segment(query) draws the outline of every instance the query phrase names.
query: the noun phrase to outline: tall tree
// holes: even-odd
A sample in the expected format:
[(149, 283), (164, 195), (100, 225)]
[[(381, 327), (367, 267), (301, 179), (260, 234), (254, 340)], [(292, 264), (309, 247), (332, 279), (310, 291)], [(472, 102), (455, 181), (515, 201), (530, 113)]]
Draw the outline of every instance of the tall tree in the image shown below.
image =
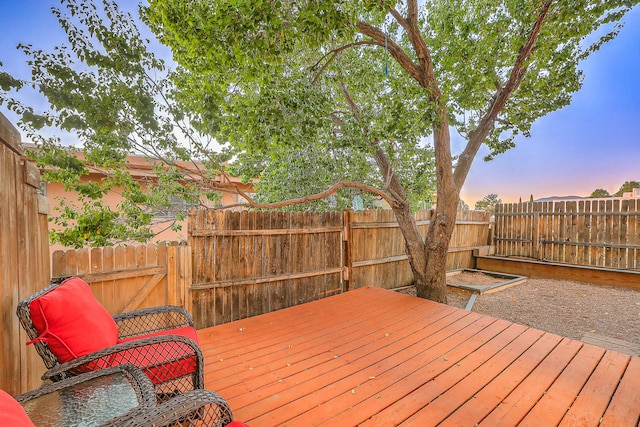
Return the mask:
[[(527, 1), (523, 0), (426, 0), (420, 7), (418, 1), (366, 0), (274, 1), (236, 0), (209, 1), (151, 0), (146, 15), (155, 33), (171, 48), (177, 61), (186, 69), (181, 87), (193, 107), (199, 108), (209, 126), (216, 125), (215, 136), (247, 152), (268, 151), (273, 147), (330, 144), (364, 151), (376, 162), (385, 190), (377, 193), (390, 203), (403, 233), (418, 296), (446, 302), (445, 265), (461, 189), (482, 143), (490, 148), (489, 158), (513, 147), (516, 134), (528, 135), (534, 120), (568, 104), (581, 85), (579, 63), (619, 31), (618, 22), (638, 0)], [(418, 149), (417, 138), (429, 135), (435, 148), (437, 206), (425, 240), (418, 231), (404, 187), (394, 171), (398, 160), (392, 156), (408, 146)], [(468, 142), (454, 163), (451, 146), (450, 127), (455, 127)], [(606, 31), (589, 44), (586, 37), (604, 25)]]
[(611, 197), (610, 193), (607, 190), (599, 188), (599, 189), (594, 190), (589, 197), (590, 198), (604, 198)]
[(614, 195), (614, 196), (619, 197), (620, 197), (626, 192), (630, 192), (635, 188), (640, 188), (640, 184), (638, 182), (634, 181), (626, 181)]
[(477, 210), (486, 210), (484, 211), (494, 212), (496, 204), (502, 204), (502, 201), (497, 194), (494, 193), (486, 195), (482, 200), (476, 202), (474, 208)]

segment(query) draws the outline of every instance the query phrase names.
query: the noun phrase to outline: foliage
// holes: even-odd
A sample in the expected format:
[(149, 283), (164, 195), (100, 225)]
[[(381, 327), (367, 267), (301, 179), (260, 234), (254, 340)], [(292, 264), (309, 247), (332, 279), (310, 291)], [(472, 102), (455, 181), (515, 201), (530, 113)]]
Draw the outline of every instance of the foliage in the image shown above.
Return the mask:
[[(357, 1), (335, 0), (291, 2), (256, 2), (248, 0), (186, 3), (179, 0), (152, 0), (146, 14), (149, 24), (163, 42), (170, 46), (178, 62), (185, 67), (180, 83), (186, 103), (204, 116), (203, 127), (251, 154), (255, 151), (315, 144), (349, 145), (362, 150), (371, 150), (371, 140), (377, 137), (388, 141), (397, 138), (415, 147), (417, 139), (429, 134), (436, 118), (437, 107), (429, 95), (374, 37), (364, 33), (360, 24), (372, 25), (413, 59), (413, 46), (406, 31), (390, 13), (397, 6), (400, 14), (407, 12), (407, 4), (394, 1)], [(477, 128), (493, 96), (507, 84), (515, 61), (542, 9), (540, 2), (504, 1), (425, 1), (418, 18), (421, 34), (430, 52), (450, 122), (465, 136)], [(537, 118), (568, 104), (572, 94), (580, 88), (582, 76), (577, 64), (620, 31), (617, 25), (588, 45), (584, 41), (596, 28), (619, 21), (631, 4), (627, 1), (583, 1), (578, 4), (553, 3), (548, 11), (532, 56), (526, 59), (526, 73), (495, 121), (484, 142), (491, 148), (490, 158), (514, 146), (514, 135), (528, 135), (532, 124)], [(347, 111), (341, 85), (346, 85), (359, 109), (359, 115)], [(341, 120), (337, 135), (335, 119)], [(382, 70), (389, 68), (388, 77)]]
[[(267, 203), (314, 193), (331, 183), (354, 180), (377, 186), (385, 185), (371, 156), (376, 149), (383, 149), (395, 167), (395, 172), (406, 185), (408, 196), (418, 206), (430, 204), (435, 187), (433, 180), (434, 161), (431, 146), (420, 140), (429, 133), (420, 124), (421, 116), (412, 112), (417, 106), (427, 103), (425, 93), (402, 77), (398, 70), (387, 79), (380, 81), (387, 55), (379, 50), (346, 50), (332, 61), (333, 66), (324, 70), (320, 79), (316, 80), (322, 64), (317, 64), (319, 51), (295, 45), (295, 53), (284, 62), (264, 51), (265, 61), (238, 60), (245, 52), (230, 53), (224, 46), (213, 45), (210, 52), (203, 51), (181, 63), (189, 69), (181, 69), (176, 77), (183, 109), (200, 113), (199, 130), (212, 133), (219, 141), (228, 142), (240, 151), (233, 169), (247, 178), (260, 176), (260, 200)], [(175, 55), (179, 61), (192, 53), (188, 50), (184, 53), (179, 46), (171, 45)], [(203, 24), (213, 34), (220, 30), (219, 25), (207, 19)], [(352, 72), (342, 74), (341, 69), (351, 69), (357, 62), (369, 65)], [(345, 87), (358, 109), (356, 114), (345, 99)], [(347, 201), (351, 197), (338, 195), (338, 206)], [(171, 39), (161, 31), (158, 35), (167, 43)], [(234, 37), (229, 33), (218, 37)], [(295, 182), (295, 186), (282, 184)], [(314, 157), (303, 161), (304, 156)], [(361, 125), (366, 122), (366, 131)]]
[(610, 193), (607, 190), (599, 188), (599, 189), (594, 190), (589, 197), (590, 198), (606, 198), (611, 197)]
[(477, 210), (483, 210), (491, 212), (495, 211), (495, 206), (502, 203), (502, 201), (497, 194), (492, 193), (484, 196), (482, 200), (476, 202), (474, 209)]
[[(213, 178), (219, 173), (220, 163), (241, 152), (241, 160), (231, 167), (248, 180), (262, 176), (262, 196), (257, 202), (266, 203), (323, 189), (332, 182), (351, 179), (374, 184), (381, 183), (372, 171), (374, 164), (341, 142), (335, 143), (328, 137), (334, 131), (328, 126), (325, 134), (319, 132), (318, 121), (301, 114), (306, 104), (293, 97), (275, 100), (282, 81), (273, 80), (271, 91), (256, 94), (255, 103), (231, 105), (215, 78), (201, 80), (183, 69), (171, 73), (149, 48), (132, 18), (120, 10), (115, 2), (103, 0), (100, 8), (90, 0), (63, 0), (66, 12), (54, 7), (53, 11), (70, 42), (48, 53), (26, 44), (19, 46), (29, 59), (33, 72), (32, 80), (25, 83), (0, 70), (0, 102), (22, 116), (20, 126), (39, 148), (29, 153), (45, 171), (44, 180), (62, 182), (71, 194), (78, 194), (77, 200), (62, 207), (52, 219), (58, 226), (52, 233), (52, 241), (74, 246), (105, 244), (129, 240), (144, 241), (153, 235), (152, 226), (167, 219), (154, 217), (155, 212), (170, 210), (172, 198), (186, 199), (191, 204), (215, 205), (219, 197)], [(223, 154), (213, 152), (211, 135), (223, 141), (234, 135), (249, 139), (245, 123), (263, 122), (265, 115), (289, 124), (290, 136), (299, 146), (286, 146), (274, 152), (264, 146), (248, 150), (241, 144), (226, 148)], [(397, 169), (417, 206), (431, 203), (435, 185), (431, 178), (434, 165), (431, 150), (407, 148), (397, 150), (396, 161), (406, 162)], [(371, 208), (377, 205), (379, 196), (347, 188), (338, 191), (329, 203), (318, 202), (301, 205), (302, 209), (325, 209), (347, 207), (354, 195), (360, 194)], [(156, 179), (143, 181), (127, 172), (125, 160), (129, 153), (139, 153), (153, 160)], [(86, 166), (76, 159), (78, 152), (66, 150), (58, 138), (46, 138), (43, 127), (72, 132), (82, 145), (80, 155), (88, 161)], [(41, 113), (22, 103), (11, 92), (32, 88), (44, 95), (51, 108)], [(292, 82), (308, 89), (308, 100), (318, 103), (317, 108), (325, 107), (331, 93), (315, 94), (307, 79)], [(299, 142), (311, 137), (328, 143), (314, 151), (312, 162), (301, 162), (308, 149)], [(104, 195), (115, 191), (126, 198), (117, 207), (101, 202)], [(104, 179), (98, 182), (81, 181), (91, 170), (104, 172)], [(177, 210), (166, 227), (178, 228), (185, 211)], [(401, 112), (388, 110), (392, 126), (402, 126)], [(218, 121), (219, 114), (234, 109), (236, 121)], [(194, 102), (191, 91), (204, 89), (204, 96)], [(340, 119), (341, 112), (337, 111), (328, 123)], [(286, 114), (279, 113), (274, 101), (285, 109)], [(247, 78), (248, 87), (255, 83), (255, 79)], [(265, 128), (266, 135), (277, 133)], [(388, 141), (390, 146), (403, 141)], [(237, 89), (243, 76), (238, 75)], [(101, 217), (100, 226), (94, 218)]]
[[(534, 120), (568, 104), (583, 80), (578, 64), (619, 31), (617, 23), (638, 0), (580, 0), (576, 2), (505, 0), (425, 0), (418, 8), (418, 1), (356, 0), (285, 1), (225, 0), (213, 2), (185, 2), (181, 0), (151, 0), (145, 14), (153, 31), (168, 45), (183, 68), (179, 82), (183, 105), (200, 114), (202, 128), (254, 159), (281, 159), (284, 153), (315, 145), (333, 152), (342, 148), (360, 152), (378, 166), (386, 200), (391, 203), (405, 238), (419, 296), (445, 298), (444, 264), (461, 189), (481, 144), (490, 147), (489, 159), (513, 147), (517, 134), (528, 136)], [(400, 165), (409, 160), (398, 154), (426, 149), (418, 142), (428, 136), (434, 141), (438, 205), (427, 235), (429, 251), (408, 214), (410, 207)], [(449, 126), (453, 126), (469, 141), (453, 165)], [(603, 27), (606, 33), (588, 39), (592, 32)]]
[(618, 197), (622, 197), (623, 193), (633, 191), (634, 188), (640, 188), (640, 184), (638, 182), (634, 181), (626, 181), (614, 195), (614, 196)]
[[(179, 197), (196, 204), (208, 194), (211, 204), (219, 197), (210, 179), (216, 176), (218, 162), (226, 158), (209, 150), (207, 139), (197, 140), (186, 116), (170, 98), (175, 91), (163, 62), (150, 51), (131, 16), (121, 11), (115, 3), (104, 0), (101, 9), (88, 0), (63, 0), (66, 11), (56, 8), (51, 9), (68, 37), (68, 43), (49, 53), (24, 43), (18, 46), (24, 53), (32, 70), (32, 80), (24, 83), (5, 72), (0, 73), (0, 102), (21, 116), (20, 126), (38, 147), (28, 153), (44, 171), (43, 180), (62, 182), (66, 190), (79, 195), (76, 201), (62, 200), (58, 215), (52, 218), (58, 226), (52, 232), (52, 241), (79, 248), (84, 245), (100, 246), (128, 240), (144, 241), (153, 236), (154, 211), (171, 209), (171, 197)], [(29, 88), (39, 91), (48, 101), (49, 109), (41, 113), (19, 101), (17, 92)], [(155, 174), (154, 179), (142, 179), (126, 167), (126, 157), (132, 153), (150, 158), (147, 174)], [(58, 137), (45, 137), (47, 127), (72, 133), (82, 145), (79, 152), (64, 147)], [(117, 192), (125, 199), (115, 207), (106, 205), (101, 199), (109, 192)], [(185, 213), (178, 210), (165, 227), (177, 228)], [(99, 181), (80, 180), (91, 170), (103, 173)], [(202, 164), (208, 170), (197, 170)]]
[[(22, 113), (24, 122), (34, 127), (52, 125), (77, 132), (84, 143), (88, 160), (109, 170), (122, 171), (124, 155), (135, 147), (164, 161), (156, 170), (169, 190), (153, 194), (121, 173), (114, 173), (115, 183), (123, 184), (130, 204), (142, 215), (145, 196), (161, 202), (172, 193), (194, 198), (197, 185), (181, 185), (188, 180), (176, 161), (204, 160), (211, 167), (205, 176), (211, 178), (217, 161), (193, 138), (184, 149), (174, 129), (179, 126), (187, 138), (196, 134), (183, 124), (183, 118), (201, 133), (228, 145), (238, 160), (237, 169), (260, 174), (267, 197), (286, 197), (293, 188), (304, 193), (331, 181), (350, 180), (334, 188), (366, 190), (385, 200), (393, 208), (403, 233), (419, 295), (445, 300), (444, 265), (461, 189), (482, 143), (491, 149), (487, 160), (513, 147), (516, 135), (528, 135), (535, 119), (567, 105), (583, 81), (579, 63), (617, 33), (621, 17), (640, 0), (578, 0), (573, 2), (508, 0), (417, 0), (310, 0), (296, 1), (227, 0), (215, 1), (151, 0), (142, 18), (168, 47), (181, 66), (169, 79), (154, 80), (148, 70), (164, 74), (163, 64), (150, 54), (129, 18), (119, 15), (116, 6), (105, 2), (105, 16), (100, 17), (92, 4), (65, 0), (68, 9), (79, 21), (61, 15), (60, 23), (68, 33), (75, 63), (64, 47), (49, 55), (24, 46), (34, 68), (34, 82), (51, 103), (53, 111), (42, 115), (7, 100), (9, 107)], [(437, 179), (437, 208), (425, 240), (409, 213), (418, 202), (430, 202), (433, 176)], [(450, 125), (468, 140), (455, 162), (451, 150)], [(0, 87), (16, 88), (16, 82), (0, 74)], [(348, 200), (351, 190), (336, 195), (336, 203)], [(92, 184), (87, 192), (93, 196), (105, 190)], [(322, 179), (313, 178), (309, 171), (325, 173)]]
[[(231, 171), (240, 176), (260, 176), (260, 181), (255, 184), (257, 192), (254, 198), (255, 202), (266, 203), (297, 198), (302, 194), (312, 194), (321, 192), (336, 182), (341, 180), (350, 181), (360, 178), (363, 171), (369, 170), (370, 166), (357, 152), (353, 153), (347, 150), (331, 149), (313, 146), (287, 150), (276, 157), (279, 161), (254, 161), (264, 165), (263, 167), (249, 168), (249, 174), (245, 169), (252, 157), (248, 156), (231, 166)], [(365, 199), (365, 206), (371, 208), (375, 206), (375, 198), (372, 194), (348, 187), (339, 191), (334, 196), (312, 203), (296, 204), (286, 207), (293, 210), (326, 210), (347, 209), (351, 206), (353, 197), (358, 194)], [(371, 180), (367, 180), (365, 175), (364, 182), (374, 184)]]
[(460, 211), (469, 211), (470, 209), (469, 205), (461, 199), (460, 199), (458, 203), (457, 210)]

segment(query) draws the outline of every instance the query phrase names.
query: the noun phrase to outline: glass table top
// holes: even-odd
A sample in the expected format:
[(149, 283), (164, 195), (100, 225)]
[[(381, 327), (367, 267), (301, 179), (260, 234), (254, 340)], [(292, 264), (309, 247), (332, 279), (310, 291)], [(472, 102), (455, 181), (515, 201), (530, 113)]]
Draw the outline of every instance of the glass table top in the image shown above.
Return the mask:
[(139, 405), (138, 397), (134, 388), (127, 376), (120, 372), (103, 376), (44, 395), (22, 403), (29, 416), (36, 426), (80, 426), (87, 427), (99, 425), (116, 416), (123, 414)]

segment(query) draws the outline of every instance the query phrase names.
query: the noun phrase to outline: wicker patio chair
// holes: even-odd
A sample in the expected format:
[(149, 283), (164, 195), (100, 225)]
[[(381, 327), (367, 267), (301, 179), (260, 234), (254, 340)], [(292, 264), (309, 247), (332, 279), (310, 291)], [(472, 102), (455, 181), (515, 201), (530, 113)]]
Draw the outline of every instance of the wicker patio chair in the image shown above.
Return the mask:
[(33, 344), (49, 370), (41, 378), (56, 381), (90, 371), (125, 364), (131, 364), (141, 369), (154, 383), (159, 402), (189, 390), (200, 389), (204, 387), (203, 358), (190, 314), (182, 308), (170, 306), (142, 309), (111, 316), (95, 299), (88, 285), (81, 279), (75, 277), (53, 284), (20, 302), (17, 308), (17, 314), (21, 324), (31, 340), (28, 344)]

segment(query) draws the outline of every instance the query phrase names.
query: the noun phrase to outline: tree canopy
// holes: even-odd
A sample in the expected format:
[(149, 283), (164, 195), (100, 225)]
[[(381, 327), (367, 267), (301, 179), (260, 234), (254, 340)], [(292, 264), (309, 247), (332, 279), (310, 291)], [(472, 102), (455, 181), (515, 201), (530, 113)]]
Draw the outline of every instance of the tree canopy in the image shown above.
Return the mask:
[(497, 194), (494, 193), (484, 196), (482, 200), (476, 202), (474, 208), (477, 210), (483, 210), (492, 212), (495, 210), (495, 206), (502, 203), (502, 201)]
[[(222, 171), (220, 163), (229, 156), (214, 151), (211, 137), (197, 132), (190, 124), (188, 112), (180, 111), (172, 97), (176, 89), (164, 64), (149, 48), (149, 41), (143, 38), (133, 18), (121, 10), (115, 2), (103, 1), (100, 7), (90, 1), (64, 0), (64, 8), (51, 8), (69, 42), (48, 52), (26, 43), (17, 46), (23, 51), (32, 70), (31, 81), (22, 81), (0, 70), (0, 105), (4, 104), (21, 116), (19, 125), (38, 147), (27, 152), (43, 170), (43, 180), (63, 183), (66, 190), (78, 195), (76, 200), (64, 199), (60, 201), (60, 211), (51, 218), (61, 227), (51, 229), (52, 240), (67, 246), (100, 246), (128, 240), (145, 241), (154, 236), (155, 212), (171, 210), (173, 200), (177, 198), (192, 206), (204, 203), (214, 205), (219, 198), (220, 185), (216, 178)], [(145, 180), (135, 177), (125, 163), (129, 154), (146, 155), (152, 165)], [(32, 106), (20, 102), (21, 92), (30, 89), (37, 91), (44, 96), (49, 106), (45, 111), (38, 111)], [(46, 137), (42, 130), (47, 127), (70, 133), (78, 139), (78, 147), (65, 147), (58, 136)], [(186, 212), (177, 209), (168, 219), (164, 216), (165, 227), (178, 227)], [(109, 192), (117, 192), (123, 199), (116, 207), (110, 206), (101, 199)], [(90, 170), (101, 173), (100, 181), (81, 180)]]
[[(287, 144), (308, 144), (321, 138), (334, 140), (335, 119), (356, 121), (355, 113), (336, 109), (347, 102), (342, 95), (342, 86), (346, 87), (359, 109), (359, 120), (369, 127), (367, 136), (392, 135), (411, 140), (430, 134), (437, 117), (436, 96), (447, 106), (448, 120), (463, 136), (477, 128), (496, 94), (510, 90), (509, 98), (504, 100), (494, 125), (483, 141), (492, 149), (490, 157), (513, 147), (515, 134), (529, 134), (531, 125), (536, 119), (568, 104), (572, 95), (581, 85), (582, 76), (578, 63), (615, 35), (619, 29), (617, 25), (589, 45), (585, 39), (599, 27), (619, 20), (631, 5), (628, 1), (583, 1), (569, 5), (552, 1), (541, 3), (518, 0), (502, 1), (426, 1), (415, 13), (416, 22), (411, 24), (404, 18), (413, 2), (336, 0), (289, 2), (223, 1), (213, 2), (183, 2), (179, 0), (152, 0), (146, 12), (152, 27), (162, 41), (171, 47), (176, 60), (189, 71), (182, 84), (192, 99), (191, 104), (207, 117), (207, 125), (222, 139), (232, 141), (245, 149)], [(437, 88), (431, 83), (431, 94), (419, 86), (417, 72), (409, 62), (431, 60)], [(533, 28), (538, 32), (534, 49), (518, 68), (519, 76), (509, 75)], [(362, 144), (362, 127), (342, 122), (340, 137), (353, 145)], [(421, 52), (416, 52), (416, 37), (422, 37)], [(533, 25), (543, 13), (539, 29)], [(504, 86), (518, 83), (517, 91)]]
[[(431, 133), (420, 124), (428, 99), (424, 92), (395, 71), (386, 73), (393, 65), (387, 54), (379, 49), (342, 49), (336, 53), (321, 44), (314, 26), (319, 24), (316, 14), (329, 14), (342, 22), (349, 16), (334, 11), (330, 3), (304, 6), (310, 8), (298, 17), (290, 15), (286, 5), (280, 10), (267, 3), (237, 5), (228, 10), (221, 3), (218, 11), (195, 7), (188, 12), (179, 4), (152, 3), (146, 14), (160, 39), (171, 46), (175, 58), (184, 67), (179, 70), (178, 82), (184, 109), (201, 113), (200, 129), (239, 149), (243, 155), (238, 156), (234, 171), (242, 172), (244, 177), (261, 176), (257, 200), (265, 203), (280, 201), (284, 197), (300, 197), (339, 181), (357, 181), (381, 189), (386, 181), (379, 173), (371, 155), (378, 149), (383, 151), (415, 206), (430, 205), (435, 188), (433, 173), (435, 164), (431, 146), (422, 139)], [(305, 21), (314, 28), (294, 42), (298, 29), (288, 32), (289, 22), (298, 20), (301, 26)], [(174, 19), (175, 33), (158, 23), (158, 19)], [(331, 30), (332, 43), (337, 47), (340, 31)], [(191, 25), (196, 34), (209, 34), (201, 41), (188, 32)], [(238, 46), (225, 45), (214, 40), (233, 40)], [(304, 162), (317, 162), (314, 172)], [(296, 182), (282, 190), (282, 182)], [(259, 34), (248, 35), (253, 27)], [(344, 28), (352, 37), (353, 29)], [(274, 30), (278, 34), (274, 39), (270, 38)], [(261, 18), (267, 21), (250, 23)]]
[[(234, 121), (220, 122), (218, 113), (231, 108), (215, 89), (212, 81), (196, 80), (196, 75), (183, 69), (171, 70), (152, 52), (133, 18), (120, 10), (116, 1), (62, 0), (64, 7), (51, 9), (70, 41), (51, 52), (38, 49), (27, 42), (18, 46), (24, 53), (32, 70), (31, 81), (21, 81), (0, 69), (0, 102), (21, 116), (20, 126), (37, 145), (37, 150), (28, 152), (44, 171), (45, 181), (57, 181), (78, 196), (77, 200), (62, 199), (59, 211), (52, 219), (60, 226), (51, 231), (52, 240), (69, 246), (102, 245), (129, 240), (145, 241), (154, 235), (151, 226), (159, 221), (154, 212), (171, 210), (171, 200), (178, 198), (190, 205), (216, 206), (220, 190), (229, 191), (229, 186), (219, 186), (216, 177), (229, 171), (249, 179), (261, 176), (255, 205), (321, 192), (336, 182), (352, 183), (334, 191), (329, 199), (316, 198), (312, 209), (336, 209), (349, 207), (355, 195), (361, 196), (368, 207), (377, 206), (381, 195), (364, 190), (383, 185), (373, 161), (358, 150), (318, 133), (317, 120), (304, 113), (307, 103), (292, 98), (281, 101), (287, 113), (281, 115), (271, 102), (279, 88), (273, 86), (271, 94), (262, 93), (256, 104), (246, 103)], [(432, 149), (390, 147), (398, 152), (397, 174), (403, 181), (409, 196), (416, 206), (430, 205), (435, 189), (433, 177), (434, 163)], [(250, 139), (246, 130), (270, 115), (279, 115), (288, 125), (296, 145), (274, 145), (269, 149), (244, 150), (242, 144), (220, 148), (213, 138), (228, 142), (230, 134)], [(125, 164), (127, 154), (146, 155), (154, 165), (155, 178), (143, 181), (133, 177)], [(31, 88), (45, 96), (50, 108), (39, 112), (20, 101), (20, 94)], [(70, 132), (77, 137), (79, 145), (70, 150), (62, 145), (60, 137), (46, 138), (41, 130), (46, 127)], [(103, 203), (104, 194), (116, 191), (125, 199), (116, 208)], [(167, 227), (177, 228), (185, 213), (178, 209), (169, 220), (161, 218)], [(105, 174), (99, 182), (82, 181), (80, 177), (88, 174), (90, 170)], [(239, 150), (243, 152), (241, 159), (223, 169), (222, 162), (233, 158)], [(327, 100), (314, 94), (308, 100), (327, 106)], [(312, 146), (302, 142), (311, 135), (321, 144)], [(341, 111), (336, 111), (331, 120), (340, 120)], [(195, 99), (193, 93), (197, 88), (203, 96)], [(267, 128), (263, 130), (266, 135), (278, 133)]]
[(638, 182), (634, 181), (626, 181), (615, 194), (613, 195), (617, 197), (621, 197), (625, 192), (629, 192), (633, 191), (634, 188), (640, 188), (640, 184)]
[(589, 198), (604, 198), (611, 197), (610, 193), (606, 190), (600, 188), (595, 190), (590, 194)]
[[(375, 161), (384, 190), (376, 193), (389, 202), (404, 234), (419, 296), (440, 300), (446, 299), (444, 274), (447, 250), (462, 187), (481, 144), (490, 148), (489, 159), (513, 147), (516, 135), (529, 135), (534, 120), (568, 104), (583, 82), (579, 63), (618, 33), (620, 19), (638, 1), (614, 0), (580, 0), (576, 2), (507, 0), (426, 0), (419, 5), (417, 1), (361, 0), (281, 1), (232, 0), (211, 2), (171, 0), (151, 0), (145, 14), (153, 31), (168, 45), (183, 68), (179, 85), (185, 105), (201, 114), (203, 127), (249, 156), (278, 158), (278, 154), (308, 146), (357, 151)], [(411, 158), (401, 155), (429, 149), (421, 142), (426, 138), (433, 142), (438, 205), (425, 240), (410, 217), (411, 203), (406, 194), (401, 164)], [(451, 148), (450, 125), (468, 141), (455, 161)]]

